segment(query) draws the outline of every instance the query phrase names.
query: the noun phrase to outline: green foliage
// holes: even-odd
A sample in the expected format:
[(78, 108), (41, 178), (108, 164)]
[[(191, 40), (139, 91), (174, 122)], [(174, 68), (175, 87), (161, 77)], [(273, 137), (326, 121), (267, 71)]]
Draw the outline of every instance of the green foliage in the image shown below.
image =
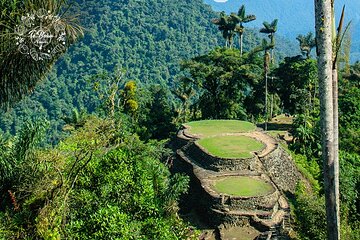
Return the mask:
[(295, 154), (291, 151), (291, 155), (295, 162), (297, 167), (304, 177), (310, 182), (312, 187), (315, 192), (319, 192), (321, 189), (319, 182), (321, 182), (321, 170), (319, 165), (317, 159), (313, 158), (309, 160), (306, 156), (299, 154)]
[(13, 191), (17, 188), (21, 188), (25, 189), (31, 186), (33, 181), (39, 176), (41, 166), (39, 166), (34, 162), (34, 158), (36, 155), (36, 151), (44, 136), (47, 126), (47, 121), (42, 119), (38, 119), (33, 122), (27, 121), (16, 138), (4, 139), (3, 136), (0, 143), (0, 147), (2, 150), (0, 157), (0, 171), (2, 173), (0, 180), (0, 194), (2, 201), (0, 209), (3, 209), (12, 205), (13, 208), (17, 208), (16, 204), (12, 198), (10, 191)]
[(174, 122), (176, 115), (175, 106), (172, 100), (172, 96), (169, 90), (165, 87), (161, 85), (151, 85), (148, 89), (144, 89), (139, 95), (141, 95), (139, 101), (140, 103), (138, 119), (138, 124), (137, 122), (138, 129), (137, 133), (139, 134), (141, 138), (146, 140), (151, 139), (165, 139), (170, 137), (176, 130), (176, 125)]
[[(33, 154), (20, 154), (21, 158), (31, 158), (31, 163), (21, 164), (17, 168), (20, 181), (5, 190), (11, 189), (10, 197), (5, 198), (8, 207), (0, 209), (0, 221), (5, 222), (4, 228), (0, 228), (0, 236), (7, 238), (18, 235), (20, 239), (60, 239), (64, 238), (79, 239), (180, 239), (192, 238), (192, 233), (187, 230), (187, 226), (176, 215), (178, 210), (177, 201), (181, 194), (185, 193), (189, 182), (188, 178), (181, 175), (170, 176), (169, 169), (159, 160), (168, 158), (169, 151), (163, 147), (164, 143), (153, 141), (146, 144), (125, 130), (128, 123), (123, 119), (113, 120), (88, 117), (82, 128), (75, 129), (70, 136), (53, 149), (32, 150)], [(30, 139), (35, 143), (36, 138), (32, 131), (39, 129), (35, 125), (30, 127), (31, 131), (25, 129), (20, 139)], [(24, 148), (31, 150), (31, 144), (24, 144)], [(24, 140), (17, 140), (22, 143), (28, 142)]]
[(130, 81), (125, 84), (122, 94), (122, 97), (124, 106), (124, 110), (126, 113), (130, 113), (132, 116), (138, 109), (138, 104), (136, 100), (136, 85), (135, 81)]
[(243, 25), (245, 23), (251, 22), (252, 21), (256, 19), (256, 16), (251, 14), (252, 15), (246, 15), (245, 11), (245, 7), (243, 4), (239, 9), (237, 14), (232, 12), (229, 16), (224, 13), (226, 12), (221, 12), (220, 14), (220, 18), (216, 18), (212, 20), (212, 23), (218, 25), (218, 29), (222, 32), (223, 37), (226, 41), (226, 46), (228, 46), (231, 48), (233, 44), (233, 40), (235, 33), (239, 33), (239, 41), (240, 55), (242, 55), (242, 51), (243, 47), (242, 48), (243, 40), (243, 36), (245, 29)]
[(359, 75), (360, 71), (360, 63), (356, 63), (355, 65), (351, 66), (350, 74), (345, 74), (340, 82), (339, 99), (339, 111), (340, 135), (342, 136), (340, 139), (340, 147), (345, 150), (359, 154), (360, 154), (360, 148), (357, 142), (360, 141), (360, 87), (359, 83), (360, 79)]
[(278, 93), (283, 103), (284, 110), (291, 114), (305, 114), (307, 111), (318, 107), (317, 67), (316, 65), (316, 61), (311, 59), (303, 59), (300, 55), (295, 57), (287, 57), (279, 66), (274, 72), (277, 77), (276, 81), (274, 81), (274, 85), (270, 87)]
[[(216, 46), (221, 38), (216, 36), (217, 32), (213, 27), (209, 19), (216, 16), (214, 12), (200, 0), (196, 0), (189, 4), (186, 0), (176, 1), (168, 0), (132, 1), (88, 1), (78, 0), (73, 2), (67, 13), (81, 16), (81, 25), (86, 29), (84, 38), (70, 48), (68, 52), (57, 63), (54, 70), (48, 76), (47, 80), (38, 86), (30, 98), (27, 98), (8, 112), (0, 114), (0, 127), (6, 132), (14, 134), (19, 130), (19, 126), (27, 119), (31, 119), (33, 115), (40, 115), (51, 121), (51, 130), (48, 138), (49, 142), (54, 143), (58, 142), (62, 135), (61, 131), (64, 124), (63, 118), (71, 115), (72, 109), (92, 113), (100, 107), (102, 100), (89, 82), (93, 76), (105, 72), (117, 72), (113, 69), (127, 69), (118, 89), (122, 88), (124, 83), (130, 80), (136, 80), (138, 90), (150, 84), (161, 84), (162, 86), (173, 81), (180, 72), (178, 63), (182, 60), (204, 53)], [(136, 107), (135, 102), (129, 101), (129, 107)], [(10, 5), (13, 1), (4, 1)], [(106, 85), (105, 81), (97, 81)], [(21, 1), (14, 1), (20, 5)], [(139, 109), (141, 103), (137, 102)]]
[(212, 24), (213, 23), (219, 26), (218, 28), (222, 33), (223, 38), (226, 40), (226, 47), (232, 48), (233, 43), (233, 39), (235, 35), (235, 31), (237, 23), (238, 23), (238, 19), (236, 15), (237, 14), (226, 15), (224, 11), (223, 10), (220, 14), (220, 18), (216, 18), (212, 20)]
[(315, 37), (314, 36), (312, 32), (309, 32), (306, 36), (299, 34), (296, 39), (300, 42), (299, 43), (300, 49), (303, 55), (304, 55), (308, 58), (310, 58), (310, 56), (312, 49), (316, 47)]
[(321, 154), (320, 134), (319, 117), (317, 109), (313, 109), (313, 111), (309, 113), (311, 115), (301, 114), (297, 115), (293, 122), (292, 134), (294, 138), (291, 145), (291, 149), (298, 153), (304, 154), (306, 156), (310, 159), (314, 157), (316, 158), (320, 158)]
[(209, 53), (192, 59), (182, 63), (182, 68), (185, 72), (185, 76), (182, 80), (191, 84), (194, 89), (198, 89), (198, 98), (194, 103), (201, 112), (201, 118), (206, 119), (246, 119), (248, 116), (248, 112), (254, 114), (258, 112), (254, 107), (259, 100), (251, 105), (244, 105), (247, 98), (251, 98), (254, 90), (261, 80), (261, 65), (260, 60), (256, 55), (246, 54), (241, 58), (238, 50), (217, 48)]
[(359, 222), (360, 216), (360, 197), (359, 199), (360, 194), (359, 190), (360, 184), (360, 157), (358, 154), (354, 154), (348, 153), (341, 151), (340, 154), (340, 188), (342, 207), (342, 212), (347, 218), (350, 225), (355, 225), (358, 220)]
[(294, 204), (295, 208), (294, 210), (295, 216), (296, 225), (295, 225), (297, 233), (300, 235), (300, 239), (307, 240), (321, 240), (326, 239), (326, 225), (325, 200), (308, 191), (303, 183), (300, 183), (297, 188), (295, 197), (296, 199)]

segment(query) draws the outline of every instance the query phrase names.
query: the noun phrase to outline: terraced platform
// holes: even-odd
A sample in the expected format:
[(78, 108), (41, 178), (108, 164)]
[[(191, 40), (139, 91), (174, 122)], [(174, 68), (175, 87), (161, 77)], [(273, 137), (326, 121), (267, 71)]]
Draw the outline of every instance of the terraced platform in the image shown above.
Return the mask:
[(268, 135), (251, 123), (231, 120), (208, 120), (186, 123), (183, 129), (179, 131), (177, 139), (179, 148), (177, 152), (182, 169), (191, 176), (194, 199), (194, 205), (207, 215), (213, 225), (238, 226), (244, 227), (251, 226), (263, 233), (281, 225), (282, 221), (288, 218), (289, 213), (288, 204), (284, 196), (284, 192), (294, 192), (297, 182), (302, 178), (291, 159), (284, 150), (279, 147), (275, 139)]
[(255, 125), (249, 122), (233, 120), (204, 120), (202, 121), (197, 121), (186, 123), (183, 125), (185, 128), (184, 135), (193, 138), (202, 138), (212, 136), (218, 136), (223, 134), (227, 134), (242, 133), (247, 132), (254, 131), (256, 127)]
[(225, 177), (215, 180), (212, 187), (214, 190), (220, 194), (224, 194), (237, 197), (258, 197), (265, 196), (269, 194), (274, 192), (275, 190), (272, 184), (258, 177), (252, 176), (231, 176), (229, 177)]

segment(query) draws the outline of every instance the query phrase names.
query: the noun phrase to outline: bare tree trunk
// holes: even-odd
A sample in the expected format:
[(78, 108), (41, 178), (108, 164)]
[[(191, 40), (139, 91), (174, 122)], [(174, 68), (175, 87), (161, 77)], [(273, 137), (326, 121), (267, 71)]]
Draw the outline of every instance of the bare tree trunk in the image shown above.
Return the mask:
[(274, 107), (274, 102), (273, 104), (274, 100), (274, 95), (272, 94), (270, 94), (271, 98), (270, 99), (270, 116), (269, 114), (270, 118), (270, 122), (272, 120)]
[[(335, 63), (335, 68), (333, 68), (333, 72), (332, 76), (333, 80), (333, 108), (334, 140), (334, 177), (333, 175), (334, 183), (334, 189), (335, 203), (337, 207), (335, 209), (336, 213), (336, 217), (338, 221), (339, 226), (340, 224), (340, 202), (339, 197), (340, 199), (339, 184), (339, 136), (338, 105), (338, 73), (337, 68)], [(339, 238), (340, 240), (340, 235)]]
[(324, 176), (324, 185), (326, 204), (328, 240), (340, 240), (339, 199), (338, 192), (338, 179), (334, 176), (338, 175), (337, 163), (335, 161), (335, 154), (334, 141), (335, 137), (334, 132), (334, 114), (333, 91), (333, 64), (332, 33), (332, 0), (314, 0), (315, 6), (315, 16), (316, 34), (317, 48), (318, 66), (321, 119), (322, 145), (323, 166)]
[(240, 34), (240, 41), (239, 39), (240, 43), (240, 55), (242, 58), (243, 50), (243, 34)]
[(267, 109), (268, 103), (267, 104), (268, 95), (268, 80), (269, 64), (271, 60), (271, 57), (268, 51), (266, 49), (265, 51), (264, 58), (264, 62), (265, 80), (265, 127), (264, 127), (266, 132), (267, 131), (268, 113), (268, 107)]
[(265, 131), (267, 131), (268, 114), (267, 111), (268, 113), (267, 105), (269, 104), (267, 104), (268, 88), (268, 72), (269, 71), (265, 70)]

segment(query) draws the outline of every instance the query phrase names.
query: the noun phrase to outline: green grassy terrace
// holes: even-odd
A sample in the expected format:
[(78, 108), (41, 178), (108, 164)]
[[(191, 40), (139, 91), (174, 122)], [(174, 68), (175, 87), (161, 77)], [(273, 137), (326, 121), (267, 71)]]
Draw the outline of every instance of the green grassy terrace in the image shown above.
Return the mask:
[(274, 190), (271, 184), (267, 183), (262, 180), (251, 177), (243, 176), (235, 176), (223, 178), (215, 182), (214, 188), (217, 192), (235, 196), (249, 197), (256, 196), (262, 196), (270, 193)]
[(183, 125), (188, 128), (188, 132), (193, 135), (195, 135), (201, 137), (205, 137), (222, 134), (227, 133), (236, 133), (247, 132), (255, 130), (256, 126), (253, 124), (249, 122), (234, 120), (205, 120), (201, 121), (198, 121), (190, 122)]
[(252, 152), (261, 151), (265, 147), (264, 144), (250, 137), (244, 136), (220, 136), (214, 137), (204, 138), (197, 141), (198, 144), (212, 155), (223, 158), (249, 158), (253, 156)]

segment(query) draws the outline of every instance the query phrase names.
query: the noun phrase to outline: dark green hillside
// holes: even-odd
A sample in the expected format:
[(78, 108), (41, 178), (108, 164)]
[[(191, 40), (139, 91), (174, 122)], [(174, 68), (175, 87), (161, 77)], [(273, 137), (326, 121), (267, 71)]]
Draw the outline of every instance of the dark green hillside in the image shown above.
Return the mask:
[(178, 61), (205, 52), (218, 45), (221, 39), (216, 30), (211, 24), (209, 20), (215, 16), (210, 7), (206, 6), (200, 0), (190, 1), (182, 0), (178, 1), (162, 0), (139, 1), (133, 0), (111, 1), (112, 0), (99, 1), (79, 0), (75, 8), (81, 16), (83, 25), (87, 29), (87, 33), (82, 41), (70, 51), (68, 56), (59, 65), (57, 74), (77, 76), (92, 74), (100, 70), (112, 71), (117, 66), (127, 69), (129, 78), (138, 79), (146, 83), (162, 82), (166, 83), (175, 76), (178, 71)]
[[(215, 25), (211, 23), (211, 19), (219, 16), (200, 0), (189, 1), (185, 0), (150, 0), (146, 1), (128, 0), (115, 1), (111, 0), (98, 1), (92, 0), (77, 0), (72, 6), (71, 11), (78, 15), (85, 29), (85, 35), (83, 39), (73, 46), (65, 56), (57, 64), (53, 72), (43, 84), (37, 88), (31, 97), (23, 100), (12, 110), (5, 114), (0, 114), (0, 126), (3, 131), (13, 133), (24, 120), (33, 116), (40, 116), (50, 119), (53, 131), (51, 139), (58, 139), (56, 132), (61, 129), (64, 124), (63, 118), (71, 116), (73, 108), (82, 109), (92, 113), (99, 105), (99, 93), (94, 92), (90, 79), (100, 80), (94, 75), (106, 72), (113, 74), (118, 69), (123, 69), (127, 72), (122, 79), (122, 83), (128, 80), (134, 80), (145, 85), (159, 83), (166, 87), (174, 80), (179, 72), (179, 62), (184, 59), (189, 59), (194, 56), (204, 54), (215, 47), (224, 45), (224, 40)], [(248, 29), (244, 36), (244, 51), (256, 47), (260, 42), (258, 30)], [(278, 38), (276, 54), (277, 58), (296, 54), (297, 48)]]
[[(161, 83), (165, 85), (173, 79), (179, 71), (179, 65), (180, 61), (208, 51), (221, 43), (222, 39), (215, 26), (211, 24), (210, 19), (216, 16), (209, 6), (204, 5), (201, 0), (189, 1), (156, 0), (144, 1), (127, 0), (115, 1), (110, 0), (100, 1), (93, 1), (87, 0), (74, 3), (71, 10), (78, 15), (85, 29), (85, 37), (75, 45), (69, 51), (57, 64), (54, 71), (42, 85), (37, 88), (33, 95), (16, 105), (14, 109), (4, 114), (0, 114), (0, 125), (4, 132), (14, 133), (22, 121), (35, 115), (50, 118), (54, 129), (60, 130), (65, 122), (60, 118), (71, 115), (73, 108), (84, 109), (93, 112), (99, 104), (99, 94), (95, 93), (89, 79), (95, 75), (105, 71), (113, 74), (117, 68), (125, 69), (127, 73), (122, 80), (134, 79), (145, 84), (156, 83)], [(51, 134), (56, 140), (56, 135)]]

